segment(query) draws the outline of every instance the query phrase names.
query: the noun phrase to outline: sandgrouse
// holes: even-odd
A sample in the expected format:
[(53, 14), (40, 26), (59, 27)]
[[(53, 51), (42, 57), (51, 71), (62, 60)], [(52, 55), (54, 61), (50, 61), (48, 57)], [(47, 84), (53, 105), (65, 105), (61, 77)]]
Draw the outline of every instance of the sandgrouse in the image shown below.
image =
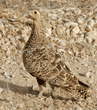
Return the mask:
[[(45, 34), (41, 21), (41, 17), (39, 11), (35, 10), (31, 10), (33, 11), (29, 12), (29, 17), (34, 20), (33, 21), (32, 31), (30, 36), (25, 46), (24, 45), (23, 54), (23, 62), (26, 69), (32, 76), (36, 77), (38, 82), (40, 85), (44, 83), (44, 82), (48, 82), (51, 85), (58, 86), (56, 87), (69, 88), (74, 88), (71, 91), (74, 89), (80, 93), (80, 94), (84, 95), (84, 98), (88, 98), (87, 91), (89, 87), (90, 86), (88, 86), (82, 82), (78, 80), (78, 78), (74, 75), (72, 74), (70, 70), (67, 66), (64, 61), (64, 57), (57, 51), (57, 48), (54, 48), (52, 41), (47, 40), (46, 36), (45, 38)], [(56, 45), (55, 47), (57, 47)]]

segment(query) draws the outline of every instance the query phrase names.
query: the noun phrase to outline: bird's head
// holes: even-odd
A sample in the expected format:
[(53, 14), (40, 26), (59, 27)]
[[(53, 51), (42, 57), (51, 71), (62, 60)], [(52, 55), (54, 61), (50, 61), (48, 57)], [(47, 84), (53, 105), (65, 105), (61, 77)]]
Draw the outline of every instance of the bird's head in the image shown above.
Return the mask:
[(28, 13), (28, 14), (30, 18), (34, 21), (40, 21), (40, 15), (39, 11), (35, 10), (33, 10)]

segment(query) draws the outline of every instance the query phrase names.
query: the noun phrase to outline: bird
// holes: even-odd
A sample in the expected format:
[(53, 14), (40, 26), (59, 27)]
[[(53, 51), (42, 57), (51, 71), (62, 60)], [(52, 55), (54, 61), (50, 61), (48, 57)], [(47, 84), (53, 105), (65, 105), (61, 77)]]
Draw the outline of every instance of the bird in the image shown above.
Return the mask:
[(36, 77), (37, 81), (39, 85), (40, 86), (45, 84), (46, 82), (50, 84), (53, 90), (54, 88), (54, 86), (60, 87), (68, 90), (69, 92), (71, 88), (71, 94), (73, 89), (74, 90), (81, 94), (84, 98), (85, 99), (89, 96), (87, 92), (89, 88), (89, 86), (79, 80), (71, 71), (65, 63), (65, 58), (61, 55), (59, 51), (57, 51), (58, 47), (57, 45), (52, 42), (54, 41), (49, 40), (45, 37), (45, 33), (41, 20), (41, 16), (39, 11), (37, 10), (31, 10), (28, 14), (28, 15), (33, 21), (33, 23), (31, 27), (32, 29), (30, 36), (23, 49), (23, 56), (22, 54), (23, 62), (24, 66), (28, 72), (29, 73), (33, 76)]

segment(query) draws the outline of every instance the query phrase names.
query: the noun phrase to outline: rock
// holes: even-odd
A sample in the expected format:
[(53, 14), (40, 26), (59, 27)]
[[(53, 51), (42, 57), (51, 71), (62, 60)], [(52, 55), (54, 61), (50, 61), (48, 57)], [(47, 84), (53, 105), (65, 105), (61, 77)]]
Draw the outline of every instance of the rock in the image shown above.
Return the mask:
[(2, 44), (6, 43), (5, 42), (4, 39), (1, 39), (0, 42)]
[(71, 32), (71, 36), (73, 34), (74, 35), (79, 33), (80, 31), (79, 27), (77, 26), (73, 28)]
[(67, 29), (66, 32), (67, 36), (70, 36), (70, 29)]
[(0, 30), (4, 29), (4, 23), (3, 25), (2, 21), (0, 21)]
[(5, 38), (5, 42), (9, 42), (9, 39), (7, 38)]
[(9, 56), (10, 56), (11, 51), (10, 51), (9, 47), (6, 52), (6, 55)]
[(4, 76), (7, 76), (7, 73), (5, 72), (0, 73)]
[(20, 103), (17, 107), (18, 109), (22, 109), (24, 105), (24, 103)]
[(81, 25), (79, 25), (79, 28), (82, 33), (86, 32), (85, 31), (85, 26)]
[(60, 25), (58, 25), (56, 29), (56, 32), (58, 36), (61, 36), (64, 31), (65, 33), (65, 30), (66, 28)]
[(1, 94), (4, 90), (5, 89), (0, 88), (0, 92)]
[(2, 36), (0, 32), (0, 40)]
[(97, 20), (97, 13), (93, 18), (96, 20)]
[(78, 38), (76, 41), (76, 43), (80, 43), (84, 40), (82, 38)]
[(46, 37), (47, 37), (51, 36), (52, 30), (51, 32), (51, 28), (46, 28)]
[[(83, 100), (78, 99), (78, 102), (74, 103), (72, 101), (69, 97), (69, 92), (65, 95), (60, 95), (62, 94), (57, 88), (53, 91), (59, 92), (55, 95), (60, 94), (58, 95), (66, 98), (64, 99), (69, 99), (71, 100), (64, 100), (64, 104), (62, 100), (58, 99), (50, 99), (47, 96), (43, 95), (41, 99), (35, 95), (31, 95), (33, 94), (33, 90), (30, 91), (28, 88), (32, 86), (34, 90), (39, 90), (39, 88), (36, 80), (27, 73), (21, 60), (22, 60), (22, 50), (26, 41), (27, 41), (29, 36), (30, 36), (31, 31), (31, 27), (29, 27), (33, 24), (33, 20), (28, 19), (28, 13), (24, 14), (24, 17), (22, 14), (22, 19), (18, 17), (17, 17), (19, 13), (21, 14), (23, 13), (15, 10), (13, 14), (12, 9), (6, 9), (5, 11), (1, 9), (0, 16), (0, 69), (0, 76), (1, 80), (0, 82), (1, 86), (0, 91), (0, 109), (4, 110), (13, 108), (12, 107), (9, 95), (7, 90), (3, 89), (3, 85), (5, 88), (7, 79), (6, 79), (8, 73), (9, 85), (10, 87), (10, 92), (12, 96), (12, 99), (14, 99), (14, 107), (19, 110), (22, 109), (26, 110), (27, 109), (31, 110), (36, 109), (45, 109), (43, 110), (52, 109), (50, 110), (57, 109), (55, 110), (67, 109), (65, 110), (71, 109), (82, 110), (87, 109), (96, 110), (96, 98), (95, 96), (95, 101), (91, 100), (91, 104), (87, 101), (86, 100), (82, 101)], [(92, 90), (94, 91), (97, 87), (97, 80), (96, 82), (97, 76), (96, 77), (97, 71), (97, 13), (96, 15), (97, 10), (97, 6), (93, 6), (89, 3), (88, 2), (89, 6), (83, 7), (85, 3), (85, 1), (82, 5), (83, 8), (78, 7), (78, 8), (66, 7), (51, 9), (43, 7), (38, 7), (40, 11), (42, 14), (42, 22), (46, 24), (44, 27), (46, 27), (46, 37), (51, 37), (49, 38), (53, 40), (51, 41), (57, 43), (58, 47), (57, 52), (62, 53), (60, 54), (65, 56), (64, 57), (66, 61), (65, 63), (73, 73), (77, 76), (80, 72), (84, 83), (84, 78), (89, 79), (85, 81), (90, 84), (90, 91), (92, 86)], [(97, 90), (96, 92), (92, 94), (90, 92), (90, 98), (94, 96), (93, 95), (97, 96)], [(50, 87), (46, 85), (46, 91), (43, 93), (47, 93), (50, 91), (48, 91)], [(36, 6), (37, 8), (37, 2), (40, 0), (34, 0)], [(22, 22), (17, 22), (17, 18)], [(65, 36), (61, 39), (60, 35), (61, 35)], [(9, 69), (9, 74), (7, 71), (7, 66)], [(61, 3), (62, 0), (59, 2), (63, 5), (66, 3)], [(9, 97), (8, 102), (6, 98), (6, 97)], [(48, 23), (49, 21), (50, 25), (48, 27)], [(11, 19), (11, 22), (8, 20), (7, 19)], [(77, 5), (80, 5), (79, 1)], [(76, 33), (76, 30), (80, 31)], [(44, 0), (39, 1), (44, 2)], [(68, 101), (71, 101), (69, 104)], [(27, 0), (26, 0), (28, 4), (29, 4)], [(54, 35), (54, 37), (51, 36)], [(91, 65), (91, 67), (88, 66)], [(39, 105), (39, 107), (36, 106)], [(86, 104), (85, 106), (83, 105)]]
[(33, 90), (35, 91), (39, 91), (40, 90), (39, 86), (35, 77), (33, 79)]
[(74, 22), (68, 22), (70, 23), (70, 27), (74, 27), (78, 26), (78, 23)]
[(86, 33), (85, 37), (89, 38), (87, 39), (92, 39), (96, 40), (97, 38), (97, 31), (91, 31), (87, 33)]
[(88, 23), (88, 25), (92, 26), (91, 27), (95, 24), (94, 21), (95, 20), (90, 20)]
[(4, 34), (5, 34), (4, 25), (1, 20), (0, 23), (0, 31)]
[(90, 31), (92, 31), (92, 29), (90, 25), (87, 25), (85, 29), (85, 30), (89, 32)]
[(48, 16), (49, 17), (53, 20), (56, 20), (58, 18), (57, 14), (52, 13), (54, 14), (49, 13)]
[(19, 5), (15, 5), (12, 7), (17, 8), (19, 7)]
[(83, 20), (80, 18), (79, 17), (78, 22), (79, 24), (83, 24)]
[(89, 78), (91, 73), (89, 71), (84, 74)]
[(67, 22), (69, 23), (65, 23), (64, 26), (68, 27), (67, 28), (71, 27), (75, 27), (78, 26), (78, 23), (72, 22)]

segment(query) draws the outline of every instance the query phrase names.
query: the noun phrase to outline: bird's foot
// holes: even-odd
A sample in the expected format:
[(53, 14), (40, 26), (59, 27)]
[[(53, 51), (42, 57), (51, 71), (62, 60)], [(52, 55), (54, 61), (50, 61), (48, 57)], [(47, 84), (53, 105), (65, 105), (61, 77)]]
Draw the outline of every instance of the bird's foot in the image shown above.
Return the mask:
[(40, 91), (38, 97), (41, 98), (43, 96), (48, 96), (46, 97), (52, 96), (52, 88), (46, 81), (45, 83), (45, 87), (44, 85), (40, 85)]

